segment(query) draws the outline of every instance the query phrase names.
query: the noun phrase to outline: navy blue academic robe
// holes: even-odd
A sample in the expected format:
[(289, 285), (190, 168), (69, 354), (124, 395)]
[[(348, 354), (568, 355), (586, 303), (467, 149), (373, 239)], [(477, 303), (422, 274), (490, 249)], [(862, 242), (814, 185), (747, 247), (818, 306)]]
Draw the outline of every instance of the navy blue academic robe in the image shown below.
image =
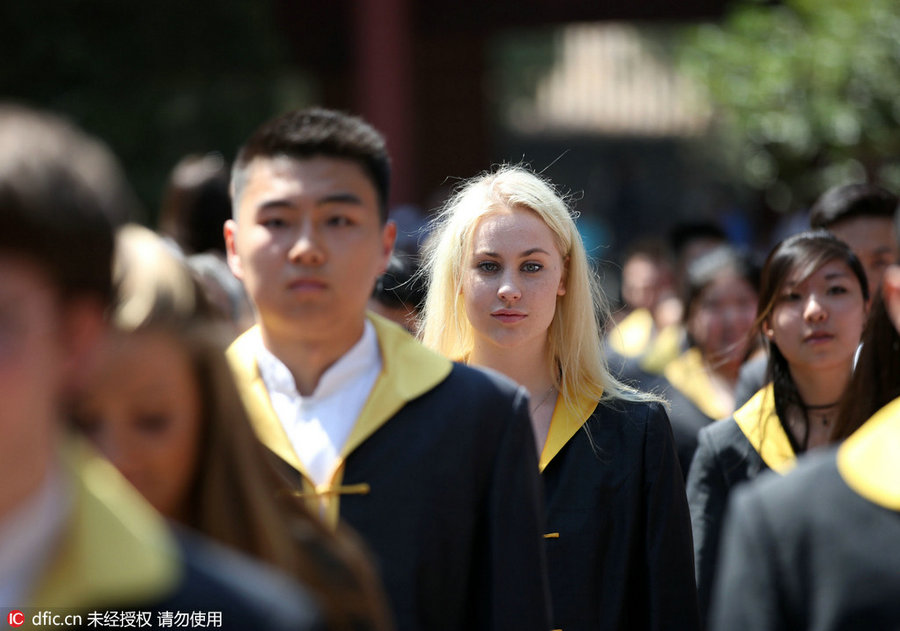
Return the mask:
[(559, 399), (540, 461), (547, 505), (547, 547), (555, 628), (567, 631), (588, 630), (699, 629), (699, 617), (694, 580), (690, 521), (683, 482), (668, 420), (661, 404), (581, 400), (578, 410), (570, 411)]
[(780, 631), (784, 630), (839, 631), (900, 628), (900, 472), (900, 399), (888, 404), (840, 446), (806, 456), (796, 469), (783, 477), (767, 474), (738, 490), (726, 517), (720, 573), (714, 592), (710, 626), (717, 631)]
[(335, 465), (329, 483), (314, 486), (273, 410), (254, 357), (259, 331), (255, 327), (239, 338), (229, 350), (229, 358), (242, 397), (258, 437), (278, 456), (292, 483), (331, 524), (341, 519), (355, 529), (373, 554), (399, 630), (509, 629), (543, 631), (550, 628), (540, 482), (525, 391), (503, 377), (454, 363), (425, 348), (397, 326), (372, 314), (384, 367)]
[(700, 431), (697, 448), (687, 480), (687, 495), (691, 514), (698, 593), (702, 619), (706, 619), (718, 561), (719, 542), (726, 506), (733, 489), (770, 468), (782, 474), (794, 466), (796, 458), (789, 439), (775, 411), (773, 389), (771, 385), (761, 390), (730, 418), (713, 423)]
[(65, 480), (72, 494), (72, 505), (58, 544), (28, 596), (26, 621), (41, 610), (56, 615), (81, 615), (80, 629), (99, 628), (90, 615), (99, 616), (100, 627), (107, 614), (134, 621), (139, 613), (155, 628), (163, 627), (166, 613), (218, 617), (217, 628), (236, 630), (250, 629), (296, 631), (325, 629), (311, 596), (294, 582), (261, 563), (187, 532), (173, 533), (165, 522), (110, 464), (81, 441), (67, 442), (63, 459)]

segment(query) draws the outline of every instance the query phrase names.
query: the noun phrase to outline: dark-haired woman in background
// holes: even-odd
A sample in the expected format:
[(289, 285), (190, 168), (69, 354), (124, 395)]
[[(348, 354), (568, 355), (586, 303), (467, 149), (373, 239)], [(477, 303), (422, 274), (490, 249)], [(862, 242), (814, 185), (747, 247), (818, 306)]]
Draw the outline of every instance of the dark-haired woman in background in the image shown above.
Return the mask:
[(752, 331), (757, 302), (758, 269), (747, 256), (727, 246), (720, 246), (696, 258), (687, 268), (684, 281), (684, 327), (687, 334), (688, 348), (681, 355), (667, 363), (660, 375), (629, 366), (623, 374), (623, 379), (642, 389), (659, 393), (670, 402), (670, 418), (682, 471), (685, 478), (697, 444), (697, 433), (709, 423), (728, 417), (734, 410), (734, 390), (741, 364), (753, 350)]
[(768, 257), (762, 272), (757, 327), (769, 346), (768, 384), (729, 419), (705, 428), (699, 433), (698, 448), (689, 472), (687, 489), (693, 525), (695, 557), (701, 612), (705, 614), (716, 569), (719, 535), (726, 501), (734, 486), (755, 477), (766, 468), (783, 474), (793, 466), (797, 456), (810, 449), (828, 444), (841, 396), (850, 380), (853, 358), (860, 339), (867, 310), (868, 293), (865, 273), (858, 259), (846, 245), (824, 230), (793, 235), (776, 246)]

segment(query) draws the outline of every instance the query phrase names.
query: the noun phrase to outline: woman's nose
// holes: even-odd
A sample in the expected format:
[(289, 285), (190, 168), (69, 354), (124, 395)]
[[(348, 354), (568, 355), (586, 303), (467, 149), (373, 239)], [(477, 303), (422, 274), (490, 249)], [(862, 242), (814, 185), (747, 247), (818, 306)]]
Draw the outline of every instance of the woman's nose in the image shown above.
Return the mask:
[(498, 291), (498, 296), (500, 300), (506, 303), (512, 303), (518, 301), (521, 297), (521, 292), (516, 283), (513, 282), (512, 279), (504, 279)]
[(804, 316), (807, 320), (814, 321), (819, 321), (825, 319), (827, 316), (827, 312), (819, 298), (812, 294), (807, 300), (805, 305)]

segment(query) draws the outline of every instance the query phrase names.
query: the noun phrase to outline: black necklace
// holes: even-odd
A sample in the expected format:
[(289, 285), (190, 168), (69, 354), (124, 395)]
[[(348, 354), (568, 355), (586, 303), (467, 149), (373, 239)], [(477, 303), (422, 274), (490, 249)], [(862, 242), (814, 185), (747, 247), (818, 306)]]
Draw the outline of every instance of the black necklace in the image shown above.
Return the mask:
[(840, 400), (827, 404), (817, 405), (810, 405), (804, 404), (804, 407), (808, 410), (823, 410), (832, 408), (836, 406), (840, 403)]

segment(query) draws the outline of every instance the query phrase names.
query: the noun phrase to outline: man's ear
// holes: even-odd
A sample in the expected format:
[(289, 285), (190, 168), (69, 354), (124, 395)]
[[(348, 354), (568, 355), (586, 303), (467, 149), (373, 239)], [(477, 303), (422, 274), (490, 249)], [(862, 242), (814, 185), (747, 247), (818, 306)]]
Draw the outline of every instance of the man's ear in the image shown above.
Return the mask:
[(395, 221), (388, 220), (382, 230), (382, 261), (378, 276), (383, 274), (387, 269), (396, 239), (397, 233), (397, 227)]
[(235, 277), (239, 279), (243, 280), (243, 270), (240, 258), (236, 250), (235, 242), (238, 229), (238, 224), (234, 219), (228, 219), (224, 224), (224, 238), (226, 246), (227, 261), (228, 265)]
[(900, 265), (892, 264), (886, 270), (882, 280), (881, 292), (884, 304), (893, 325), (900, 333)]

